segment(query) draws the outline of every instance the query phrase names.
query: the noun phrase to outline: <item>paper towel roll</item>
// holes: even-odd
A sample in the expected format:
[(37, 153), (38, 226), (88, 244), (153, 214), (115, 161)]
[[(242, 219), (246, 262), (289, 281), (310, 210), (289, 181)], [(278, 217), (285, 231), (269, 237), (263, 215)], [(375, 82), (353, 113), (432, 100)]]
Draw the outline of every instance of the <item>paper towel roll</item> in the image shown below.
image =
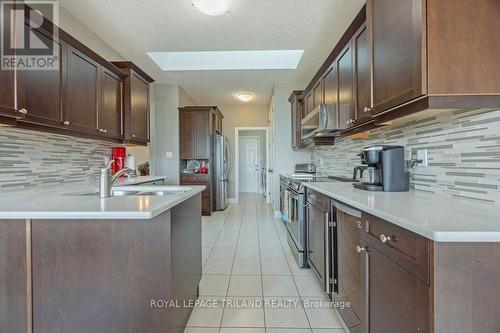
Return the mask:
[(135, 170), (135, 159), (133, 155), (129, 154), (128, 154), (127, 158), (126, 156), (125, 167), (129, 168), (133, 170)]

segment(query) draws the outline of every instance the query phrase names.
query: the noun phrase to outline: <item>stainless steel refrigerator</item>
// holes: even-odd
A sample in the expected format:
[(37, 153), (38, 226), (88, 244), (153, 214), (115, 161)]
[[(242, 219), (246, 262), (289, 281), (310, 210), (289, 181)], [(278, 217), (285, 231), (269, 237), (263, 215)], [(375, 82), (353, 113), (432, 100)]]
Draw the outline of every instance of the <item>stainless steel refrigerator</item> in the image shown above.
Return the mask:
[(215, 162), (214, 166), (215, 174), (215, 197), (216, 201), (215, 210), (224, 210), (228, 206), (227, 199), (227, 195), (231, 166), (229, 146), (227, 137), (222, 135), (216, 134), (215, 139)]

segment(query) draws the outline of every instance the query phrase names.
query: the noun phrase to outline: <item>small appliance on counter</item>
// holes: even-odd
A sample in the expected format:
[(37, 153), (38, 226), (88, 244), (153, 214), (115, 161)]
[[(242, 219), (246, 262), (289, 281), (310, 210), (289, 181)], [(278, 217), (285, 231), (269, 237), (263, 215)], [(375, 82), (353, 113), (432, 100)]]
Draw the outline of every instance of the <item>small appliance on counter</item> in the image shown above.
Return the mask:
[[(377, 146), (372, 146), (364, 148), (360, 154), (362, 165), (354, 168), (353, 179), (355, 188), (371, 191), (400, 192), (409, 191), (409, 173), (406, 169), (404, 154), (404, 147), (400, 146), (381, 145)], [(358, 179), (358, 173), (361, 179), (366, 171), (366, 176), (362, 182), (356, 182)]]
[[(123, 169), (125, 166), (125, 161), (127, 156), (126, 151), (126, 147), (120, 146), (116, 146), (118, 147), (112, 147), (112, 160), (114, 160), (114, 162), (112, 165), (112, 174), (114, 174), (119, 171)], [(125, 175), (120, 176), (125, 178)]]

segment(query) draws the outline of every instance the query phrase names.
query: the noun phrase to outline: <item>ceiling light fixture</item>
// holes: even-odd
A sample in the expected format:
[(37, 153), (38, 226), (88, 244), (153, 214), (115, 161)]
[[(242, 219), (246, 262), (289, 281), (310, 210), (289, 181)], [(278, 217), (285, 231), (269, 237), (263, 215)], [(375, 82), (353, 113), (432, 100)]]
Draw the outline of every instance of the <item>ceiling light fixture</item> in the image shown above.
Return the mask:
[(228, 12), (231, 6), (232, 0), (191, 0), (192, 4), (200, 11), (207, 15), (214, 16), (221, 15)]
[(243, 92), (238, 94), (238, 99), (243, 102), (248, 102), (254, 99), (256, 95), (250, 92)]

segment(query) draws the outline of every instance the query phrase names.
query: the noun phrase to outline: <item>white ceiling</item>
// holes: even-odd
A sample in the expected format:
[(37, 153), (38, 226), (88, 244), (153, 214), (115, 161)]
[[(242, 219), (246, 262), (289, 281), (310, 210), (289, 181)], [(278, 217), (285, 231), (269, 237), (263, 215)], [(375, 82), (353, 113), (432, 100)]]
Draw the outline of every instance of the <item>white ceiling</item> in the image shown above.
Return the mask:
[[(234, 0), (230, 12), (221, 16), (208, 16), (198, 11), (188, 0), (60, 0), (61, 5), (80, 20), (123, 56), (133, 61), (155, 79), (157, 83), (179, 84), (198, 104), (220, 105), (239, 104), (234, 95), (241, 91), (252, 91), (258, 96), (255, 100), (246, 104), (256, 106), (269, 104), (273, 83), (307, 84), (363, 5), (365, 0)], [(146, 52), (223, 51), (252, 50), (282, 50), (287, 49), (306, 50), (296, 70), (240, 70), (218, 71), (186, 71), (164, 72), (152, 61)]]

